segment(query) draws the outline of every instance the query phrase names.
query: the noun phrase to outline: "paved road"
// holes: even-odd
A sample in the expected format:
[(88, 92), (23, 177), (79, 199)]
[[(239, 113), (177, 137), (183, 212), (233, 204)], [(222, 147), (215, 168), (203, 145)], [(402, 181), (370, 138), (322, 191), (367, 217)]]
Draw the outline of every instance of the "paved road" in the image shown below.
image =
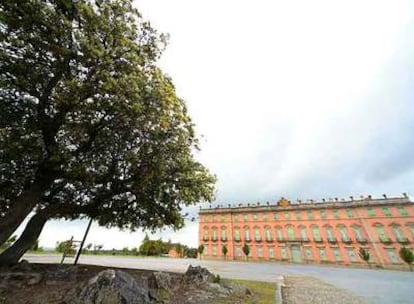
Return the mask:
[[(414, 303), (414, 294), (413, 290), (414, 282), (414, 272), (405, 272), (384, 270), (352, 269), (310, 265), (287, 265), (276, 263), (268, 263), (264, 262), (258, 263), (213, 261), (190, 259), (146, 258), (111, 256), (82, 256), (79, 263), (118, 267), (155, 270), (161, 271), (184, 272), (190, 264), (206, 267), (212, 272), (218, 274), (222, 277), (227, 278), (244, 279), (271, 282), (276, 282), (278, 276), (283, 275), (305, 275), (315, 277), (364, 297), (373, 303), (384, 304), (405, 304)], [(46, 263), (56, 263), (60, 262), (60, 255), (33, 255), (29, 254), (23, 257), (31, 262)]]

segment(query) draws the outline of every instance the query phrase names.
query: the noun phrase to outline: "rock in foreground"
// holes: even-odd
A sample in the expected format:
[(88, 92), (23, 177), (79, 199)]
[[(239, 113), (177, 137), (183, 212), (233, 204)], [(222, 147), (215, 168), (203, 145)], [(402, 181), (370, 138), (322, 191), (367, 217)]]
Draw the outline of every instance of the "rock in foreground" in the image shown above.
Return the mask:
[(119, 270), (108, 269), (99, 273), (88, 282), (83, 288), (79, 287), (70, 292), (63, 303), (72, 304), (118, 304), (122, 303), (129, 304), (146, 304), (150, 303), (148, 283), (145, 278), (136, 279), (127, 273)]

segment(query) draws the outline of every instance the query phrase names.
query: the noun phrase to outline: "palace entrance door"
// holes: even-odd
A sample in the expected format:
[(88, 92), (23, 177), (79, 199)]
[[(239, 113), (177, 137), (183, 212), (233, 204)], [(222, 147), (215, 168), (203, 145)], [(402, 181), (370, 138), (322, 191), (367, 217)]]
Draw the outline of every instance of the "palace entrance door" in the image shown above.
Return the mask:
[(301, 263), (302, 261), (302, 257), (300, 245), (291, 245), (291, 254), (292, 262), (297, 263)]

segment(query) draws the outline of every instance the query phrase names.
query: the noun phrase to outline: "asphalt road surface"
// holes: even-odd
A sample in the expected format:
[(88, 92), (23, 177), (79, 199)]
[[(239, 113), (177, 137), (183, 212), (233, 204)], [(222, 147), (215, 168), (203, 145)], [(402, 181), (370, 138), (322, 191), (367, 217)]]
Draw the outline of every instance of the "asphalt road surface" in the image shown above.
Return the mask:
[[(184, 273), (190, 264), (194, 266), (199, 265), (207, 268), (212, 272), (224, 278), (244, 279), (271, 282), (275, 282), (282, 275), (303, 275), (316, 277), (336, 286), (347, 290), (363, 297), (373, 303), (384, 304), (405, 304), (414, 303), (414, 272), (366, 269), (356, 269), (309, 265), (298, 265), (261, 262), (260, 263), (250, 262), (219, 261), (188, 259), (155, 258), (151, 257), (146, 258), (136, 257), (83, 255), (78, 262), (82, 264), (88, 264), (117, 267), (176, 272)], [(62, 256), (49, 254), (37, 255), (28, 254), (23, 257), (31, 262), (44, 263), (59, 263)], [(74, 258), (68, 258), (65, 262), (72, 263)]]

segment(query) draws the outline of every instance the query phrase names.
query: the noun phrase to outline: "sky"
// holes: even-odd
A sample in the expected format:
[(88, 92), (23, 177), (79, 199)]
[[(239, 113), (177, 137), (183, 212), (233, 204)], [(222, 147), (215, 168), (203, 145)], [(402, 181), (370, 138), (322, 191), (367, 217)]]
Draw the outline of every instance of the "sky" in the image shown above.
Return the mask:
[[(316, 1), (172, 0), (136, 0), (135, 5), (144, 17), (160, 32), (170, 34), (169, 44), (158, 64), (173, 79), (178, 95), (186, 101), (201, 142), (201, 151), (195, 156), (218, 177), (215, 204), (233, 204), (262, 201), (276, 202), (282, 196), (292, 200), (369, 195), (378, 197), (385, 193), (393, 197), (405, 192), (414, 196), (414, 102), (414, 3), (410, 1)], [(107, 249), (139, 246), (145, 233), (102, 229), (94, 223), (87, 241), (103, 245)], [(87, 224), (83, 221), (65, 222), (51, 221), (40, 235), (40, 246), (54, 247), (56, 241), (71, 238), (80, 239)], [(176, 232), (168, 230), (160, 232), (153, 236), (195, 247), (198, 242), (198, 222), (189, 222), (183, 230)], [(197, 215), (198, 206), (188, 210), (193, 215)]]

